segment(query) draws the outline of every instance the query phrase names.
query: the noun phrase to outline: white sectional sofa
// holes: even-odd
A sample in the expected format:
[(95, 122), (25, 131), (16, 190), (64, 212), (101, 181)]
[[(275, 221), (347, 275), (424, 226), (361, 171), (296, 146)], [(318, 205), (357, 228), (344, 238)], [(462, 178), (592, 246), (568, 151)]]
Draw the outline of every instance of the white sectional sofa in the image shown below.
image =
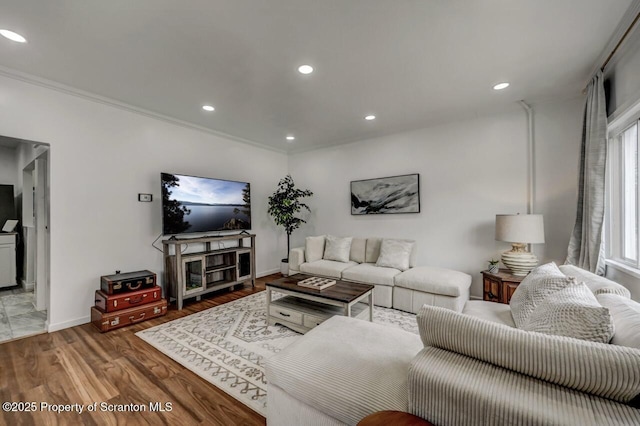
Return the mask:
[[(396, 410), (410, 412), (437, 425), (640, 425), (640, 304), (629, 299), (629, 292), (619, 284), (570, 266), (562, 266), (560, 277), (533, 275), (517, 289), (512, 306), (483, 301), (468, 301), (462, 313), (434, 306), (423, 305), (417, 317), (420, 336), (387, 326), (345, 317), (332, 317), (266, 362), (266, 375), (268, 382), (267, 422), (271, 426), (299, 424), (310, 425), (354, 425), (365, 416), (380, 410)], [(552, 323), (559, 318), (560, 328), (567, 324), (584, 329), (592, 340), (609, 339), (611, 330), (616, 329), (612, 339), (606, 343), (526, 330), (528, 322), (518, 329), (515, 318), (521, 320), (526, 312), (530, 320), (540, 313)], [(583, 281), (591, 298), (582, 308), (573, 310), (572, 306), (584, 304), (578, 298), (567, 302), (562, 293), (584, 290)], [(614, 328), (597, 328), (590, 322), (593, 315), (600, 316), (605, 310)], [(557, 312), (547, 310), (549, 306), (562, 308)]]
[(415, 265), (417, 247), (414, 241), (397, 239), (345, 237), (323, 236), (307, 237), (305, 247), (293, 248), (289, 256), (289, 274), (303, 273), (374, 285), (374, 305), (416, 313), (423, 304), (443, 307), (460, 312), (469, 298), (469, 289), (471, 282), (471, 276), (465, 273), (449, 269)]

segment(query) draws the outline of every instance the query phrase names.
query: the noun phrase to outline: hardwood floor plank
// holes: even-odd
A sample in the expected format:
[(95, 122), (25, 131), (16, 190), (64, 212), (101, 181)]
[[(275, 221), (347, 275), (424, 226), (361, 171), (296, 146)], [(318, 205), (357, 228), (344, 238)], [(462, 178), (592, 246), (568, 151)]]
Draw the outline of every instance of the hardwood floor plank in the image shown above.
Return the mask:
[[(267, 281), (279, 278), (278, 274), (258, 279), (255, 287), (241, 286), (233, 291), (225, 290), (208, 295), (200, 301), (186, 301), (182, 311), (177, 311), (174, 304), (170, 306), (167, 315), (103, 334), (89, 324), (0, 344), (0, 396), (3, 401), (30, 401), (54, 404), (83, 404), (83, 413), (56, 413), (47, 411), (30, 413), (0, 412), (0, 425), (138, 425), (241, 425), (246, 426), (265, 425), (265, 418), (155, 349), (134, 334), (138, 331), (217, 306), (263, 290)], [(125, 405), (133, 403), (147, 405), (151, 402), (171, 402), (171, 411), (138, 413), (124, 412), (88, 411), (86, 407), (93, 402)]]

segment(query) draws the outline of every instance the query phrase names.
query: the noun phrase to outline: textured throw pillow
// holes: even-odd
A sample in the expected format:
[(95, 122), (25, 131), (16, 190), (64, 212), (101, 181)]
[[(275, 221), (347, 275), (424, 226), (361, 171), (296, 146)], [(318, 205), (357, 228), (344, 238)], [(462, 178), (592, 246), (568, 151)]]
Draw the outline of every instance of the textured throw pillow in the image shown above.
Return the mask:
[(548, 295), (557, 291), (572, 283), (575, 283), (575, 278), (565, 276), (560, 270), (555, 263), (551, 262), (540, 266), (532, 270), (522, 281), (515, 291), (510, 301), (511, 312), (515, 323), (518, 328), (522, 328), (528, 317), (538, 304), (544, 300)]
[(541, 302), (529, 316), (523, 328), (524, 330), (574, 338), (601, 343), (609, 343), (614, 333), (614, 326), (608, 309), (599, 304), (596, 298), (585, 283), (574, 283), (549, 295)]
[(380, 249), (380, 254), (376, 262), (376, 266), (386, 267), (398, 269), (402, 271), (409, 269), (410, 265), (410, 258), (414, 243), (406, 240), (390, 239), (383, 239)]
[(349, 258), (352, 239), (351, 237), (347, 237), (341, 238), (329, 235), (326, 238), (324, 254), (323, 258), (326, 260), (332, 260), (342, 262), (349, 262)]
[(613, 321), (615, 332), (611, 343), (617, 345), (640, 349), (640, 303), (636, 302), (618, 294), (598, 294), (596, 297), (599, 303), (605, 307), (608, 308)]
[(306, 237), (305, 244), (305, 254), (306, 262), (313, 262), (322, 259), (325, 247), (325, 237), (323, 234), (322, 236)]

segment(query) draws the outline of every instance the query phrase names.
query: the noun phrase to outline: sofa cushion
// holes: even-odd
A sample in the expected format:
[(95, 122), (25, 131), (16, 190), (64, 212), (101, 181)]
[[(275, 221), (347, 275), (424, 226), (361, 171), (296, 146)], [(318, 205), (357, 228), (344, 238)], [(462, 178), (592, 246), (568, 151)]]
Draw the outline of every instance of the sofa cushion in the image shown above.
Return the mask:
[(324, 235), (320, 236), (314, 236), (306, 237), (305, 242), (305, 257), (307, 262), (314, 262), (323, 258), (325, 247), (325, 236)]
[(375, 263), (379, 257), (382, 240), (381, 238), (367, 238), (366, 247), (366, 251), (365, 262), (370, 263)]
[(534, 269), (524, 278), (515, 291), (510, 300), (510, 305), (514, 321), (517, 327), (522, 328), (526, 322), (528, 317), (538, 304), (544, 300), (546, 296), (565, 287), (571, 283), (575, 283), (575, 278), (570, 278), (561, 272), (555, 263), (551, 262), (540, 266)]
[(371, 284), (376, 284), (390, 286), (394, 286), (394, 277), (402, 272), (398, 269), (383, 267), (379, 267), (371, 263), (362, 263), (345, 269), (342, 273), (342, 278), (346, 280)]
[(425, 346), (431, 346), (460, 354), (548, 382), (620, 402), (633, 404), (640, 393), (640, 350), (631, 348), (521, 330), (437, 307), (424, 305), (419, 313), (417, 319), (420, 335)]
[(468, 274), (450, 269), (426, 266), (415, 267), (403, 272), (395, 277), (395, 285), (401, 287), (428, 293), (439, 294), (448, 296), (457, 297), (467, 293), (471, 283), (472, 278)]
[(306, 273), (315, 275), (340, 279), (341, 277), (342, 271), (352, 266), (357, 265), (355, 262), (340, 262), (322, 259), (314, 262), (303, 263), (300, 267), (300, 271)]
[(631, 296), (629, 290), (623, 286), (613, 281), (595, 274), (573, 265), (561, 265), (559, 268), (566, 276), (574, 276), (578, 282), (583, 281), (590, 289), (595, 294), (608, 293), (617, 294), (629, 299)]
[(366, 256), (366, 238), (358, 238), (354, 237), (351, 243), (350, 256), (350, 260), (359, 263), (364, 263)]
[(409, 269), (410, 262), (410, 258), (414, 243), (405, 240), (391, 239), (383, 239), (380, 250), (380, 254), (376, 262), (376, 266), (387, 267), (398, 269), (402, 271)]
[(615, 333), (611, 342), (612, 344), (636, 348), (640, 350), (640, 303), (634, 301), (618, 294), (611, 294), (603, 293), (596, 296), (599, 303), (608, 309), (613, 321)]
[(335, 315), (266, 361), (266, 377), (270, 385), (274, 384), (297, 399), (342, 422), (354, 425), (364, 417), (376, 411), (387, 410), (408, 411), (408, 393), (407, 384), (410, 362), (422, 348), (419, 336), (400, 329), (356, 319)]
[(482, 300), (468, 300), (461, 313), (485, 320), (494, 322), (512, 327), (516, 327), (515, 323), (511, 314), (511, 310), (508, 304), (491, 302)]
[(550, 294), (540, 303), (536, 307), (528, 317), (523, 327), (524, 330), (569, 337), (596, 342), (607, 343), (611, 340), (614, 330), (609, 310), (598, 303), (597, 299), (586, 285), (582, 282), (573, 284)]
[(332, 260), (342, 262), (349, 262), (350, 251), (352, 239), (351, 237), (346, 237), (342, 238), (329, 235), (326, 238), (324, 254), (323, 259), (328, 260)]

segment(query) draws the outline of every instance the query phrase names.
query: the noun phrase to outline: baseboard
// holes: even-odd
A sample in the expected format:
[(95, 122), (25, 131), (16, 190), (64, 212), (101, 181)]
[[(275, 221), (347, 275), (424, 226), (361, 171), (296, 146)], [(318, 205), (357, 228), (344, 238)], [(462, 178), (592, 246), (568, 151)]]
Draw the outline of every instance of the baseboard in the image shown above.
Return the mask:
[[(72, 327), (85, 324), (91, 321), (90, 315), (58, 323), (49, 324), (47, 328), (46, 328), (48, 332), (53, 332)], [(264, 271), (257, 273), (256, 277), (258, 278), (280, 272), (280, 268), (275, 268), (275, 269)]]
[(470, 299), (473, 300), (483, 300), (483, 297), (479, 296), (470, 295)]
[(279, 273), (280, 271), (279, 267), (271, 270), (259, 272), (256, 275), (256, 277), (259, 278), (276, 273)]
[(91, 322), (91, 316), (85, 316), (78, 318), (58, 323), (48, 324), (47, 330), (49, 333), (80, 325), (82, 325)]
[(29, 283), (24, 280), (21, 280), (21, 285), (23, 289), (27, 292), (33, 291), (35, 287), (35, 283), (33, 282)]

